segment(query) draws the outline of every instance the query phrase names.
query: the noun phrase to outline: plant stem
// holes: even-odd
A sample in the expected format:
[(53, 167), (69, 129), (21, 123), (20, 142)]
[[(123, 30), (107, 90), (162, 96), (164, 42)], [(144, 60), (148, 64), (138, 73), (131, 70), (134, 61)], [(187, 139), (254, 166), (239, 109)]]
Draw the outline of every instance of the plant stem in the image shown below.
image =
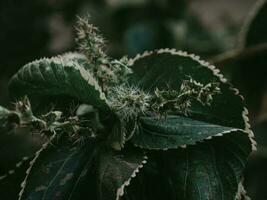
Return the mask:
[(244, 58), (248, 58), (267, 51), (267, 42), (266, 42), (254, 46), (243, 49), (237, 49), (229, 51), (225, 53), (220, 54), (210, 59), (209, 62), (218, 66), (221, 67), (226, 64), (233, 61), (240, 60)]

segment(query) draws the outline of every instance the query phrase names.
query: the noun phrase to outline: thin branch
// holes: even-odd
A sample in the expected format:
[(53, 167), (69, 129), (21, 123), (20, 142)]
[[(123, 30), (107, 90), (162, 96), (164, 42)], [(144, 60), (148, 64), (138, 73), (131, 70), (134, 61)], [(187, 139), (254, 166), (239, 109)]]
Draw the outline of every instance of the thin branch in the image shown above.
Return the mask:
[(221, 66), (222, 66), (230, 62), (243, 59), (244, 58), (246, 58), (251, 57), (264, 52), (267, 52), (267, 42), (263, 43), (261, 43), (261, 44), (250, 47), (243, 49), (238, 49), (223, 53), (210, 59), (209, 62), (216, 65)]

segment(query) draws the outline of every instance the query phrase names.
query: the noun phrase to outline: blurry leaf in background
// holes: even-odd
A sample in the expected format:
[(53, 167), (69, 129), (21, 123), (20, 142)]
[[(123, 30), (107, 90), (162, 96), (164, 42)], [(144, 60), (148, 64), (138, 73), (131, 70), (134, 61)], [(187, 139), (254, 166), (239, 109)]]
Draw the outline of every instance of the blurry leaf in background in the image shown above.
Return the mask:
[[(233, 75), (233, 82), (241, 91), (245, 97), (250, 111), (254, 116), (260, 114), (259, 112), (262, 107), (262, 101), (267, 85), (267, 47), (266, 49), (255, 54), (249, 55), (242, 59), (237, 63), (239, 66), (235, 68)], [(245, 25), (243, 30), (243, 34), (241, 34), (241, 48), (245, 51), (249, 48), (255, 47), (257, 45), (265, 45), (266, 47), (267, 41), (267, 28), (266, 24), (267, 14), (267, 5), (266, 0), (259, 0), (256, 4), (254, 8), (250, 17)]]
[(110, 27), (108, 39), (111, 41), (113, 48), (110, 52), (116, 57), (118, 57), (127, 54), (131, 56), (135, 55), (136, 53), (140, 53), (146, 50), (150, 50), (162, 48), (170, 48), (175, 47), (175, 36), (171, 26), (171, 22), (183, 19), (187, 10), (187, 6), (188, 2), (184, 0), (174, 1), (170, 0), (154, 1), (146, 1), (126, 4), (122, 1), (112, 8), (111, 9), (111, 19), (112, 27)]

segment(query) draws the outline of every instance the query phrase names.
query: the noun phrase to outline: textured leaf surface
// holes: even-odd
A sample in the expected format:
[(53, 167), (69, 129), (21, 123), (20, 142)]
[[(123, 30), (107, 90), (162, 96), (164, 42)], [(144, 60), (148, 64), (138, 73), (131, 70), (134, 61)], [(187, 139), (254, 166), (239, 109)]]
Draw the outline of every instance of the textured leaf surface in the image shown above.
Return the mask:
[(104, 93), (102, 93), (101, 89), (97, 82), (92, 75), (88, 72), (84, 66), (84, 62), (82, 59), (81, 55), (69, 54), (49, 59), (43, 59), (30, 63), (26, 65), (13, 76), (10, 83), (10, 88), (13, 93), (18, 97), (23, 95), (27, 95), (35, 97), (52, 96), (64, 95), (72, 97), (77, 99), (85, 103), (91, 104), (97, 107), (108, 109), (107, 106)]
[(168, 116), (165, 118), (160, 119), (157, 117), (142, 117), (140, 120), (138, 132), (133, 136), (132, 141), (134, 144), (143, 148), (154, 149), (160, 149), (177, 148), (183, 145), (192, 145), (198, 142), (216, 135), (221, 136), (232, 131), (237, 130), (236, 128), (229, 127), (213, 124), (191, 119), (186, 117), (180, 116)]
[(135, 177), (138, 172), (143, 166), (146, 162), (145, 159), (146, 159), (142, 152), (135, 149), (127, 149), (127, 151), (123, 151), (117, 153), (109, 151), (103, 151), (99, 158), (98, 165), (98, 177), (97, 181), (98, 200), (119, 200), (122, 195), (123, 197), (124, 191), (124, 187), (130, 184), (130, 180)]
[(162, 183), (169, 191), (170, 197), (166, 199), (177, 199), (178, 197), (182, 200), (207, 200), (211, 199), (222, 200), (234, 200), (238, 189), (238, 185), (241, 180), (242, 172), (244, 170), (248, 156), (250, 152), (250, 143), (242, 132), (235, 132), (224, 137), (216, 138), (199, 145), (191, 146), (186, 149), (182, 149), (178, 151), (169, 151), (165, 154), (160, 154), (158, 162), (164, 174), (161, 178)]
[(193, 55), (189, 55), (184, 52), (177, 52), (173, 50), (161, 50), (156, 52), (147, 53), (134, 59), (131, 67), (134, 73), (131, 78), (132, 85), (137, 83), (141, 88), (148, 90), (154, 90), (156, 87), (160, 89), (170, 89), (179, 90), (181, 85), (184, 80), (188, 80), (188, 76), (201, 83), (206, 84), (212, 82), (219, 82), (220, 84), (221, 94), (215, 96), (212, 102), (211, 106), (204, 106), (197, 102), (193, 102), (191, 109), (189, 112), (193, 118), (200, 118), (204, 121), (221, 125), (243, 129), (245, 125), (242, 115), (244, 108), (243, 101), (241, 97), (237, 95), (235, 90), (232, 90), (228, 84), (224, 83), (225, 81), (219, 73), (219, 71), (209, 64), (199, 60), (199, 58)]
[[(208, 131), (198, 128), (192, 132), (188, 133), (188, 129), (182, 128), (183, 130), (178, 134), (179, 125), (178, 118), (176, 123), (172, 127), (169, 119), (160, 123), (154, 119), (155, 124), (153, 126), (151, 120), (145, 124), (143, 119), (141, 122), (139, 133), (135, 135), (133, 140), (138, 145), (149, 148), (150, 147), (157, 149), (166, 148), (170, 145), (170, 148), (185, 144), (193, 144), (196, 142), (225, 131), (227, 132), (230, 130), (238, 129), (247, 130), (247, 121), (244, 117), (245, 109), (242, 97), (238, 95), (238, 91), (230, 86), (216, 68), (201, 60), (196, 56), (185, 53), (166, 49), (168, 50), (160, 50), (156, 52), (149, 52), (135, 58), (132, 62), (132, 69), (134, 72), (131, 78), (132, 84), (137, 83), (142, 88), (149, 91), (152, 91), (158, 88), (162, 90), (171, 89), (179, 91), (182, 83), (190, 77), (198, 82), (205, 84), (215, 82), (220, 83), (221, 94), (215, 95), (210, 106), (204, 106), (200, 103), (196, 101), (193, 101), (187, 118), (188, 122), (201, 125), (207, 123), (210, 127)], [(176, 131), (177, 136), (175, 140), (173, 134)], [(180, 118), (182, 124), (184, 119)], [(171, 123), (175, 123), (173, 119)], [(184, 138), (180, 136), (184, 134)], [(150, 144), (145, 144), (147, 142)]]
[(46, 200), (55, 199), (60, 200), (60, 199), (64, 200), (68, 199), (70, 200), (74, 199), (76, 200), (81, 198), (80, 194), (90, 193), (91, 189), (86, 187), (90, 185), (91, 178), (89, 180), (87, 176), (92, 167), (94, 158), (96, 154), (95, 144), (88, 144), (86, 148), (85, 147), (81, 148), (71, 148), (65, 140), (60, 140), (60, 142), (51, 144), (49, 147), (40, 152), (39, 156), (34, 163), (26, 180), (26, 186), (22, 194), (21, 199), (33, 200), (37, 200), (41, 199)]
[[(157, 163), (153, 170), (148, 162), (138, 177), (145, 178), (143, 182), (136, 179), (133, 182), (126, 190), (127, 194), (131, 197), (134, 197), (128, 199), (145, 199), (147, 198), (157, 200), (165, 199), (172, 200), (214, 200), (234, 200), (238, 190), (238, 186), (241, 180), (242, 174), (251, 148), (250, 143), (247, 139), (246, 135), (238, 131), (227, 135), (224, 137), (219, 137), (203, 142), (203, 143), (191, 146), (185, 149), (169, 150), (164, 152), (160, 151), (152, 152), (149, 156), (152, 163)], [(139, 198), (137, 192), (133, 189), (138, 189), (145, 197)], [(146, 190), (144, 191), (138, 186), (143, 183), (143, 186)], [(161, 192), (164, 192), (165, 195), (162, 199)], [(148, 185), (150, 184), (154, 185), (151, 187)]]

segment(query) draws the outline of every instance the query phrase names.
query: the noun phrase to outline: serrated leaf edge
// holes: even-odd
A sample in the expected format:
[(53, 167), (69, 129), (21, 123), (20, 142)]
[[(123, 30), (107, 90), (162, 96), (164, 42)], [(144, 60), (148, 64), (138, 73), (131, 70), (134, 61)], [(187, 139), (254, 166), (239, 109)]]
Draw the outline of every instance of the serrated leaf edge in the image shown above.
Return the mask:
[(56, 137), (56, 135), (58, 134), (54, 133), (47, 142), (43, 144), (41, 149), (40, 149), (35, 153), (35, 157), (33, 159), (30, 163), (30, 165), (26, 172), (26, 176), (22, 183), (21, 184), (21, 189), (19, 193), (19, 197), (18, 200), (21, 200), (22, 198), (22, 196), (25, 190), (27, 181), (33, 166), (34, 166), (34, 164), (37, 160), (42, 152), (49, 146)]
[[(203, 65), (203, 66), (208, 68), (212, 70), (213, 74), (219, 78), (221, 82), (226, 83), (227, 79), (221, 74), (219, 69), (216, 69), (216, 67), (208, 62), (201, 60), (200, 57), (194, 54), (191, 54), (184, 51), (178, 51), (175, 49), (170, 49), (166, 48), (168, 49), (163, 49), (152, 51), (147, 51), (142, 54), (138, 54), (135, 58), (131, 59), (129, 63), (130, 66), (134, 64), (135, 61), (139, 59), (153, 54), (154, 53), (170, 53), (174, 55), (184, 56), (185, 57), (189, 57)], [(255, 140), (254, 139), (254, 134), (251, 129), (251, 125), (249, 123), (248, 113), (249, 113), (246, 107), (244, 107), (242, 114), (243, 119), (245, 124), (245, 130), (242, 131), (246, 133), (247, 133), (249, 138), (251, 142), (251, 150), (256, 152), (257, 148), (257, 144)], [(245, 192), (240, 193), (240, 191), (245, 191), (243, 185), (243, 190), (240, 190), (243, 180), (241, 180), (239, 184), (240, 188), (238, 190), (236, 194), (237, 197), (239, 193), (240, 194), (243, 195), (244, 198), (248, 198), (244, 200), (250, 200), (250, 198), (243, 194)], [(236, 96), (237, 95), (242, 99), (244, 99), (242, 95), (240, 94), (238, 89), (235, 88), (230, 85), (229, 89), (234, 91)], [(256, 3), (258, 3), (255, 7), (255, 9), (260, 9), (265, 0), (260, 0)]]
[(244, 133), (248, 133), (247, 132), (241, 129), (233, 129), (231, 130), (225, 131), (215, 134), (217, 135), (212, 136), (208, 136), (208, 137), (201, 140), (197, 141), (192, 144), (185, 144), (177, 146), (178, 147), (167, 148), (161, 149), (163, 148), (151, 148), (146, 146), (142, 146), (137, 144), (134, 144), (134, 146), (138, 147), (138, 148), (150, 150), (162, 151), (166, 151), (171, 149), (175, 149), (182, 148), (184, 149), (188, 147), (189, 146), (193, 146), (199, 143), (202, 143), (208, 140), (210, 140), (214, 138), (215, 137), (221, 137), (225, 135), (226, 134), (235, 132), (240, 131)]
[(144, 166), (147, 162), (148, 157), (146, 156), (144, 156), (144, 160), (141, 163), (133, 172), (129, 179), (122, 184), (121, 187), (120, 187), (117, 189), (116, 200), (118, 200), (124, 195), (124, 191), (125, 187), (130, 185), (131, 180), (135, 177)]
[[(165, 53), (169, 53), (173, 55), (177, 55), (185, 57), (188, 57), (197, 62), (203, 66), (209, 69), (213, 72), (214, 76), (217, 76), (222, 83), (227, 83), (227, 79), (221, 74), (220, 70), (215, 67), (215, 66), (210, 64), (210, 63), (200, 59), (200, 56), (183, 51), (179, 50), (166, 48), (167, 49), (162, 49), (151, 51), (146, 51), (142, 54), (138, 54), (135, 58), (129, 60), (129, 66), (133, 66), (134, 62), (140, 59), (151, 55), (154, 53), (158, 54)], [(254, 139), (254, 134), (251, 129), (251, 125), (249, 124), (248, 111), (246, 107), (244, 107), (242, 114), (242, 115), (244, 122), (244, 127), (245, 125), (243, 132), (248, 134), (248, 136), (251, 142), (251, 147), (252, 151), (256, 151), (257, 149), (257, 144), (255, 140)], [(235, 95), (239, 96), (242, 100), (244, 99), (242, 95), (240, 95), (239, 90), (233, 87), (229, 84), (229, 89), (233, 91)]]
[[(106, 97), (99, 84), (96, 80), (91, 74), (88, 70), (82, 67), (78, 68), (77, 65), (80, 65), (72, 60), (71, 59), (75, 57), (75, 56), (80, 58), (87, 59), (84, 55), (77, 52), (68, 52), (61, 55), (56, 56), (48, 58), (46, 57), (41, 58), (28, 63), (23, 66), (18, 72), (27, 68), (32, 65), (37, 65), (44, 61), (51, 62), (59, 63), (63, 65), (64, 67), (68, 67), (68, 65), (66, 65), (66, 62), (72, 62), (72, 63), (76, 70), (78, 70), (83, 78), (85, 80), (91, 85), (93, 85), (96, 91), (98, 91), (100, 95), (100, 99), (103, 100), (108, 106), (108, 103)], [(17, 72), (11, 79), (11, 82), (16, 76), (17, 78)]]
[(242, 177), (241, 180), (238, 185), (238, 190), (236, 194), (235, 200), (251, 200), (251, 199), (248, 195), (247, 197), (247, 193), (245, 189), (243, 184), (244, 182), (244, 177)]

